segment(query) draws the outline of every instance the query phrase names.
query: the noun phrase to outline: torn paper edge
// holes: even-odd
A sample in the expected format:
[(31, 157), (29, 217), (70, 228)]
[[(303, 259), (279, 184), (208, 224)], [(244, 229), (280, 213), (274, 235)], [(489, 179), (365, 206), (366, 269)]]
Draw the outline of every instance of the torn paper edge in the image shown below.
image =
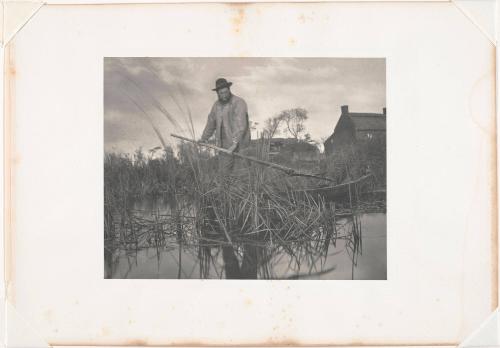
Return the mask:
[(1, 65), (3, 78), (2, 91), (3, 129), (2, 138), (3, 152), (2, 150), (4, 168), (3, 175), (3, 198), (3, 212), (2, 216), (3, 220), (4, 235), (2, 241), (2, 252), (3, 256), (2, 263), (2, 292), (2, 298), (3, 302), (2, 311), (3, 324), (4, 330), (2, 340), (3, 346), (7, 348), (7, 339), (8, 325), (6, 317), (7, 311), (7, 296), (9, 283), (8, 266), (10, 258), (9, 238), (10, 234), (10, 200), (11, 196), (10, 191), (10, 148), (10, 112), (7, 100), (9, 99), (9, 84), (11, 79), (6, 73), (8, 70), (7, 66), (8, 54), (8, 50), (2, 47), (2, 63)]
[[(6, 299), (5, 263), (5, 254), (4, 250), (5, 242), (4, 244), (5, 232), (2, 239), (0, 237), (0, 279), (1, 283), (0, 292), (0, 298), (2, 302), (2, 305), (0, 309), (0, 341), (4, 348), (6, 345), (6, 334), (7, 330), (5, 313)], [(7, 167), (5, 160), (6, 156), (5, 151), (6, 147), (4, 143), (5, 139), (4, 135), (6, 130), (5, 123), (5, 118), (4, 116), (3, 129), (0, 133), (0, 143), (2, 147), (2, 151), (0, 153), (1, 161), (4, 165), (4, 170), (1, 175), (4, 185), (0, 185), (0, 193), (3, 198), (1, 205), (0, 218), (0, 222), (4, 229), (2, 230), (6, 231), (6, 222), (5, 211), (7, 195), (5, 193), (6, 174), (5, 170)], [(5, 76), (3, 82), (0, 86), (0, 109), (4, 111), (4, 92)], [(3, 77), (4, 75), (4, 55), (5, 51), (3, 47), (0, 47), (0, 66)]]
[(0, 315), (0, 328), (3, 332), (0, 335), (2, 339), (2, 346), (10, 348), (45, 348), (50, 346), (35, 329), (15, 308), (15, 301), (9, 290), (10, 282), (12, 278), (11, 269), (11, 262), (12, 258), (11, 249), (11, 240), (10, 235), (12, 227), (12, 177), (11, 173), (13, 161), (12, 144), (12, 118), (14, 113), (15, 83), (15, 72), (14, 49), (13, 44), (9, 44), (6, 48), (0, 48), (2, 55), (2, 62), (1, 67), (4, 79), (2, 87), (3, 91), (1, 100), (4, 117), (2, 137), (4, 169), (4, 180), (3, 191), (4, 197), (2, 215), (4, 230), (4, 238), (0, 240), (3, 257), (0, 262), (3, 266), (0, 272), (3, 276), (1, 277), (3, 286), (0, 295), (3, 301), (3, 306)]
[[(220, 1), (208, 0), (195, 1), (189, 0), (185, 1), (179, 0), (175, 1), (147, 0), (108, 0), (104, 1), (94, 0), (49, 0), (45, 2), (34, 0), (8, 0), (2, 2), (3, 14), (2, 13), (3, 31), (2, 43), (4, 47), (29, 21), (42, 7), (44, 4), (51, 5), (59, 4), (60, 5), (81, 5), (85, 4), (89, 5), (96, 4), (122, 4), (171, 3), (217, 2), (249, 2), (246, 0), (218, 0)], [(496, 34), (488, 31), (482, 19), (474, 15), (472, 11), (468, 10), (466, 5), (456, 0), (381, 0), (385, 2), (450, 2), (484, 34), (486, 38), (496, 46)], [(373, 2), (378, 0), (335, 0), (331, 1), (325, 0), (317, 0), (321, 2)], [(272, 2), (318, 2), (307, 0), (275, 0)], [(495, 21), (496, 10), (492, 12), (490, 20)], [(13, 21), (8, 29), (6, 26), (8, 15), (9, 21)], [(268, 0), (255, 0), (252, 2), (271, 2)], [(30, 4), (31, 8), (26, 12), (25, 6)], [(494, 2), (498, 8), (498, 0), (490, 0)], [(488, 5), (483, 3), (483, 8)]]
[(104, 1), (96, 0), (47, 0), (44, 4), (51, 5), (96, 5), (111, 4), (115, 5), (124, 4), (161, 4), (174, 3), (178, 4), (187, 3), (264, 3), (268, 2), (277, 3), (288, 3), (299, 2), (304, 3), (327, 2), (409, 2), (416, 3), (420, 2), (431, 3), (437, 3), (450, 2), (453, 0), (251, 0), (253, 1), (245, 0), (171, 0), (108, 0)]
[[(495, 50), (496, 54), (495, 61), (495, 128), (496, 132), (495, 136), (496, 148), (496, 182), (500, 182), (500, 174), (498, 170), (498, 163), (500, 163), (500, 152), (498, 140), (498, 136), (500, 129), (500, 122), (498, 122), (500, 114), (498, 106), (500, 102), (499, 90), (498, 89), (500, 75), (498, 69), (500, 65), (500, 49), (496, 43), (496, 38), (500, 38), (500, 27), (499, 23), (500, 15), (500, 0), (495, 0), (495, 11), (491, 14), (494, 18), (495, 33), (489, 35), (473, 18), (469, 17), (465, 11), (461, 9), (461, 12), (465, 14), (495, 45)], [(481, 325), (463, 341), (458, 347), (463, 348), (500, 347), (500, 333), (499, 310), (497, 307), (489, 317), (485, 319)], [(497, 267), (494, 267), (493, 282), (496, 286), (493, 295), (496, 299), (496, 304), (498, 307), (498, 300), (500, 296), (499, 289), (498, 268), (500, 265), (500, 260), (498, 252), (500, 246), (498, 238), (498, 216), (500, 216), (500, 209), (498, 203), (498, 190), (495, 184), (496, 191), (495, 196), (497, 200), (496, 209), (497, 218), (496, 233), (492, 238), (492, 255)], [(459, 8), (455, 1), (453, 0), (455, 4)]]
[[(30, 15), (19, 22), (14, 32), (7, 36), (4, 30), (3, 39), (8, 38), (0, 49), (3, 60), (1, 65), (4, 76), (2, 107), (4, 111), (4, 131), (0, 137), (4, 148), (3, 154), (4, 166), (4, 205), (3, 214), (0, 213), (0, 221), (3, 220), (5, 232), (11, 229), (10, 221), (11, 185), (10, 166), (12, 158), (10, 130), (13, 111), (13, 88), (15, 69), (11, 56), (13, 45), (9, 43), (15, 36), (34, 16), (44, 4), (60, 5), (65, 4), (71, 5), (86, 4), (90, 5), (99, 4), (119, 4), (136, 3), (140, 4), (157, 3), (179, 3), (180, 1), (134, 0), (80, 1), (60, 2), (56, 1), (40, 2), (32, 2), (37, 8)], [(0, 311), (0, 331), (0, 336), (5, 347), (49, 347), (48, 343), (44, 342), (29, 323), (17, 313), (13, 304), (9, 301), (8, 290), (10, 275), (9, 261), (10, 257), (10, 243), (9, 234), (5, 233), (4, 238), (0, 243), (1, 248), (0, 255), (4, 252), (4, 258), (2, 259), (4, 276), (2, 279), (4, 287), (0, 291), (0, 297), (4, 302), (4, 306)], [(491, 320), (495, 320), (497, 324), (497, 341), (480, 345), (479, 347), (500, 345), (498, 341), (498, 311), (496, 311), (470, 336), (458, 347), (474, 348), (479, 346), (467, 344), (473, 339), (483, 339), (484, 328), (491, 324)], [(35, 343), (9, 345), (9, 333), (7, 329), (8, 320), (24, 328), (22, 335), (27, 337), (28, 327)], [(451, 0), (461, 11), (495, 45), (497, 40), (487, 33), (476, 20), (462, 10), (455, 2)], [(450, 0), (381, 0), (392, 2), (450, 2)], [(322, 2), (346, 2), (355, 1), (362, 2), (381, 1), (379, 0), (339, 0), (329, 1), (318, 0)], [(206, 1), (202, 0), (196, 2), (246, 2), (246, 0), (236, 0)], [(304, 0), (277, 0), (273, 2), (319, 2)], [(500, 64), (499, 56), (497, 51), (496, 64)], [(266, 0), (256, 0), (253, 2), (270, 2)], [(431, 344), (418, 347), (435, 347)], [(499, 37), (498, 25), (495, 37)], [(497, 0), (497, 7), (496, 14), (500, 12)], [(403, 347), (411, 347), (414, 345), (399, 345)], [(499, 102), (498, 90), (496, 93), (497, 102)], [(185, 3), (192, 3), (196, 1), (181, 1)], [(497, 121), (497, 133), (500, 128)], [(27, 3), (25, 0), (17, 2)], [(498, 82), (498, 71), (496, 77)]]

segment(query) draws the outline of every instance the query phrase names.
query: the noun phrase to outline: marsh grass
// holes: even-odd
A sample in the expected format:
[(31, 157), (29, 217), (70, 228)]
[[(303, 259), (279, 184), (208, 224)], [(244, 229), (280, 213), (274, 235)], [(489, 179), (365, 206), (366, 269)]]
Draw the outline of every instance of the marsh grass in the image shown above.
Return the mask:
[[(104, 159), (104, 215), (105, 261), (112, 275), (118, 253), (125, 252), (130, 266), (137, 258), (137, 253), (144, 249), (155, 249), (159, 268), (162, 252), (177, 250), (178, 278), (185, 276), (182, 266), (183, 251), (190, 251), (197, 259), (200, 278), (207, 278), (212, 268), (219, 277), (234, 278), (280, 278), (273, 267), (285, 257), (289, 260), (288, 268), (292, 273), (291, 279), (318, 276), (335, 269), (324, 269), (331, 245), (335, 246), (339, 240), (344, 240), (354, 270), (361, 247), (361, 226), (358, 216), (357, 200), (351, 200), (343, 205), (326, 201), (319, 195), (312, 195), (304, 189), (326, 184), (315, 179), (291, 177), (268, 167), (237, 159), (235, 171), (228, 173), (219, 172), (217, 162), (220, 158), (212, 152), (188, 143), (179, 143), (175, 150), (166, 144), (147, 109), (140, 101), (147, 100), (181, 132), (181, 126), (173, 115), (153, 96), (145, 96), (140, 86), (131, 79), (138, 91), (138, 96), (127, 95), (151, 125), (159, 138), (163, 148), (151, 150), (147, 155), (140, 149), (132, 155), (106, 153)], [(146, 196), (170, 198), (169, 211), (136, 211), (134, 201)], [(186, 100), (178, 100), (171, 95), (180, 111), (190, 138), (196, 138), (190, 110)], [(245, 149), (246, 154), (269, 162), (269, 139), (263, 138), (252, 147)], [(182, 89), (177, 91), (183, 97)]]
[(361, 177), (369, 173), (373, 175), (375, 179), (375, 186), (379, 189), (386, 189), (386, 141), (385, 137), (376, 138), (369, 142), (365, 142), (361, 141), (356, 144), (348, 144), (341, 147), (334, 153), (324, 158), (321, 164), (322, 169), (321, 173), (334, 179), (339, 183)]
[[(224, 264), (234, 263), (233, 278), (279, 278), (280, 274), (275, 274), (273, 265), (285, 254), (290, 261), (288, 268), (299, 278), (328, 271), (323, 268), (331, 245), (335, 246), (338, 240), (345, 240), (346, 250), (355, 267), (361, 248), (361, 228), (355, 206), (352, 202), (341, 204), (326, 201), (319, 195), (314, 196), (301, 189), (300, 180), (263, 166), (243, 161), (237, 162), (235, 171), (230, 174), (222, 174), (217, 171), (217, 157), (195, 147), (184, 144), (177, 156), (167, 153), (159, 158), (144, 157), (137, 153), (132, 157), (110, 155), (105, 158), (105, 243), (110, 252), (114, 250), (127, 250), (132, 254), (146, 248), (156, 248), (158, 257), (164, 251), (178, 249), (179, 278), (181, 276), (182, 254), (181, 249), (194, 251), (199, 262), (200, 278), (206, 278), (214, 267), (221, 251), (225, 251)], [(133, 196), (152, 195), (166, 195), (170, 197), (170, 211), (166, 213), (158, 211), (142, 212), (132, 209)], [(264, 140), (261, 146), (249, 150), (253, 156), (263, 159), (269, 159)], [(228, 276), (225, 268), (215, 270), (217, 274)], [(312, 183), (306, 181), (307, 187)]]

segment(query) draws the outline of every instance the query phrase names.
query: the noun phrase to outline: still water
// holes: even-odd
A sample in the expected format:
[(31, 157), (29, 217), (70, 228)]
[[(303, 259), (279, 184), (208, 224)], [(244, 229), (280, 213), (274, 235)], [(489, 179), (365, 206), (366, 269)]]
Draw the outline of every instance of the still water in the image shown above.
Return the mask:
[[(327, 258), (321, 261), (308, 263), (301, 266), (300, 270), (290, 268), (290, 263), (293, 262), (287, 254), (275, 255), (269, 262), (269, 267), (272, 271), (272, 278), (285, 279), (387, 279), (387, 254), (386, 213), (365, 213), (360, 215), (360, 220), (362, 228), (362, 252), (357, 259), (357, 264), (353, 267), (345, 246), (345, 240), (338, 240), (336, 246), (330, 245)], [(107, 278), (152, 279), (200, 279), (200, 266), (198, 252), (195, 248), (180, 248), (176, 244), (162, 249), (150, 248), (140, 250), (132, 254), (128, 252), (121, 250), (115, 252), (113, 266), (107, 266), (105, 270)], [(224, 278), (224, 264), (221, 251), (214, 247), (208, 278), (216, 279)], [(169, 213), (169, 202), (162, 200), (145, 200), (135, 203), (133, 208), (142, 211), (159, 211)]]

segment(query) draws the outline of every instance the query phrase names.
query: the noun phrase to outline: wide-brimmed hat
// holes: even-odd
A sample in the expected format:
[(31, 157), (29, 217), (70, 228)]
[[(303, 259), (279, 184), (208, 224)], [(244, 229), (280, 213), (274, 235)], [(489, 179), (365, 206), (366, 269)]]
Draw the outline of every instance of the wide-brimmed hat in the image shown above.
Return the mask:
[(232, 84), (232, 82), (228, 82), (225, 78), (218, 78), (216, 81), (216, 87), (213, 89), (211, 90), (216, 91), (218, 90), (226, 87), (230, 87)]

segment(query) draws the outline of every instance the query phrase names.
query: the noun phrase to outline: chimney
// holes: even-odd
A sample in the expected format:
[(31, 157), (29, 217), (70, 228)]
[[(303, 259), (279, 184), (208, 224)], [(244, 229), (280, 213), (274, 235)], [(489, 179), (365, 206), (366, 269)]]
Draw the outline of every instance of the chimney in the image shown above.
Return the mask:
[(384, 107), (383, 110), (383, 115), (386, 116), (386, 107)]
[(348, 106), (349, 105), (342, 105), (341, 108), (341, 114), (343, 115), (347, 115), (349, 113)]

